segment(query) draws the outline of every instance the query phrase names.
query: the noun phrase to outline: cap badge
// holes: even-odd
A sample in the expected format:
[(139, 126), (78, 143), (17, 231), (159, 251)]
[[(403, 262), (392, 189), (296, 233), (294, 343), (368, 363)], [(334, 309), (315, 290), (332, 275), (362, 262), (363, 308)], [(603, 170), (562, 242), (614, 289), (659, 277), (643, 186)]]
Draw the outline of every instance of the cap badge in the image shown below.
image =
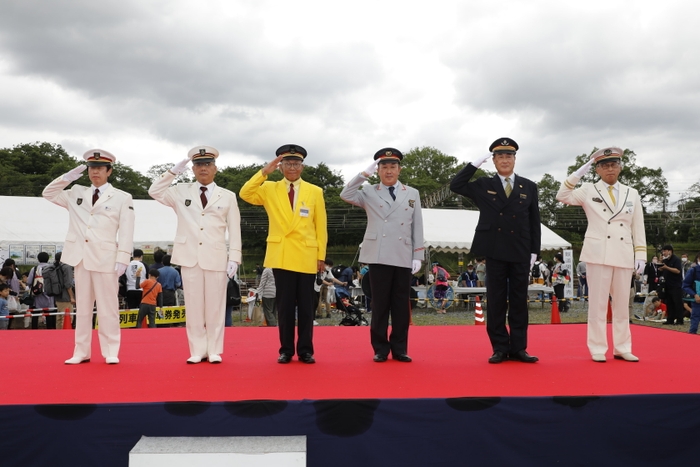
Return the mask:
[(390, 156), (392, 155), (392, 151), (386, 151), (385, 154), (386, 156)]
[(505, 139), (501, 142), (501, 145), (506, 146), (510, 145), (509, 144), (509, 141)]
[(100, 160), (101, 156), (102, 155), (98, 152), (95, 152), (94, 155), (94, 159), (96, 160)]
[(295, 154), (296, 152), (296, 148), (293, 146), (289, 148), (291, 149), (289, 150), (290, 154)]
[(202, 148), (200, 150), (199, 148), (199, 153), (201, 156), (205, 156), (206, 154), (206, 149)]
[(612, 154), (612, 151), (610, 149), (606, 149), (604, 152), (604, 155), (608, 156)]

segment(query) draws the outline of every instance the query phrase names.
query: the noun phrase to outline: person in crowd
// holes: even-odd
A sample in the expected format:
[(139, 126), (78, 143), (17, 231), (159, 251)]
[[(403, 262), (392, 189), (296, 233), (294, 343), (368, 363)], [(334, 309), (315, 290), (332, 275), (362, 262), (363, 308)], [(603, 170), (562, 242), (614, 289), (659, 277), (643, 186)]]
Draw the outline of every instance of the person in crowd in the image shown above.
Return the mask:
[(55, 305), (59, 314), (56, 317), (56, 325), (57, 329), (63, 329), (66, 309), (72, 314), (76, 303), (74, 285), (74, 277), (73, 268), (69, 265), (61, 262), (62, 252), (57, 252), (55, 256), (54, 267), (62, 290), (61, 295), (55, 297)]
[(683, 286), (682, 288), (683, 276), (681, 275), (682, 267), (682, 263), (680, 258), (674, 254), (674, 250), (672, 245), (668, 244), (662, 247), (662, 264), (657, 268), (663, 279), (663, 291), (659, 294), (667, 306), (667, 320), (662, 324), (667, 325), (683, 325), (684, 321), (683, 294)]
[[(606, 330), (608, 302), (612, 296), (613, 334), (613, 357), (632, 363), (640, 360), (632, 353), (632, 343), (629, 322), (629, 302), (631, 277), (635, 271), (640, 274), (644, 270), (646, 257), (646, 242), (643, 212), (640, 196), (636, 190), (619, 182), (619, 176), (622, 170), (622, 149), (615, 147), (607, 147), (594, 152), (586, 163), (572, 174), (562, 183), (556, 196), (557, 200), (566, 204), (582, 206), (587, 217), (588, 225), (579, 259), (586, 262), (589, 290), (588, 332), (587, 343), (593, 362), (605, 363), (608, 346)], [(595, 183), (584, 183), (580, 188), (576, 188), (577, 183), (594, 166), (600, 180)]]
[(690, 303), (691, 307), (690, 324), (689, 333), (693, 334), (697, 334), (700, 323), (700, 253), (696, 255), (696, 256), (692, 267), (689, 268), (684, 278), (682, 285), (683, 290), (691, 299)]
[(9, 316), (8, 298), (10, 293), (10, 286), (6, 283), (0, 283), (0, 330), (7, 330), (10, 321)]
[[(411, 276), (420, 270), (425, 253), (420, 193), (415, 189), (402, 184), (399, 180), (403, 155), (398, 149), (384, 148), (375, 153), (373, 162), (362, 172), (354, 177), (341, 191), (341, 199), (366, 211), (367, 225), (358, 261), (368, 264), (372, 294), (372, 314), (370, 328), (370, 338), (374, 354), (373, 360), (378, 363), (386, 362), (389, 354), (398, 362), (412, 362), (407, 352), (410, 317), (410, 288)], [(376, 171), (381, 183), (360, 188)], [(387, 338), (389, 317), (393, 326), (391, 333)]]
[(658, 268), (660, 264), (657, 256), (653, 256), (652, 261), (646, 264), (643, 276), (644, 278), (644, 282), (648, 287), (648, 293), (650, 293), (657, 290), (660, 274), (658, 271)]
[(141, 277), (146, 277), (148, 271), (143, 261), (143, 251), (140, 249), (134, 249), (132, 259), (126, 271), (126, 282), (127, 296), (126, 294), (127, 305), (129, 309), (138, 309), (143, 293), (143, 291), (136, 286), (136, 280), (137, 274)]
[(144, 318), (148, 317), (148, 328), (156, 328), (156, 311), (157, 307), (162, 307), (162, 287), (158, 280), (160, 274), (157, 268), (148, 270), (148, 278), (141, 283), (141, 270), (137, 271), (136, 283), (138, 288), (143, 291), (139, 306), (139, 310), (136, 324), (136, 328), (141, 328)]
[(563, 256), (560, 252), (555, 255), (555, 264), (552, 273), (552, 280), (553, 288), (558, 302), (559, 300), (559, 311), (564, 313), (569, 311), (570, 301), (566, 299), (564, 289), (569, 280), (569, 273), (565, 268)]
[[(303, 363), (315, 364), (313, 340), (314, 304), (314, 284), (317, 273), (325, 270), (324, 260), (326, 255), (327, 237), (327, 219), (323, 190), (317, 186), (302, 180), (303, 164), (308, 152), (302, 147), (291, 143), (277, 148), (276, 157), (248, 180), (240, 190), (241, 198), (251, 204), (264, 206), (269, 218), (269, 226), (264, 267), (272, 268), (275, 280), (280, 342), (278, 364), (288, 364), (296, 352)], [(277, 182), (267, 181), (268, 176), (279, 168), (285, 178)], [(298, 339), (295, 349), (295, 315), (298, 315)]]
[[(83, 155), (86, 165), (80, 165), (51, 182), (43, 191), (43, 197), (69, 211), (69, 228), (63, 250), (62, 261), (74, 267), (76, 302), (75, 348), (72, 357), (65, 364), (78, 364), (90, 361), (91, 351), (93, 305), (96, 301), (99, 324), (99, 336), (101, 352), (107, 364), (117, 364), (121, 337), (119, 320), (118, 279), (125, 272), (133, 248), (134, 212), (132, 195), (113, 187), (108, 181), (117, 158), (109, 152), (99, 149), (91, 149)], [(63, 190), (71, 183), (78, 180), (86, 169), (92, 185), (89, 187), (74, 184), (69, 190)]]
[(641, 320), (658, 322), (662, 322), (665, 317), (666, 311), (666, 307), (658, 296), (654, 290), (645, 298), (643, 315), (639, 316), (635, 315), (636, 318)]
[(681, 253), (681, 276), (684, 278), (688, 270), (692, 267), (692, 263), (690, 262), (689, 262), (687, 253), (683, 253), (682, 255)]
[(546, 276), (545, 269), (546, 271), (546, 266), (542, 259), (541, 255), (537, 255), (536, 261), (534, 263), (530, 273), (532, 281), (532, 284), (539, 285), (544, 285)]
[(432, 272), (435, 277), (434, 299), (438, 305), (436, 312), (438, 314), (447, 314), (445, 307), (447, 301), (446, 297), (449, 286), (448, 280), (450, 279), (449, 273), (438, 263), (433, 263)]
[[(152, 198), (173, 209), (178, 219), (171, 260), (181, 266), (181, 274), (187, 311), (186, 326), (190, 356), (187, 360), (187, 364), (196, 364), (207, 360), (213, 364), (221, 364), (224, 347), (224, 334), (226, 310), (227, 280), (234, 277), (242, 258), (241, 245), (240, 214), (235, 193), (216, 185), (214, 181), (217, 171), (216, 160), (219, 156), (218, 150), (210, 146), (196, 146), (189, 151), (187, 157), (165, 172), (149, 187), (149, 194)], [(186, 170), (191, 160), (196, 182), (192, 183), (178, 183), (173, 185), (174, 180)], [(228, 232), (228, 252), (225, 246)]]
[(158, 282), (162, 285), (162, 306), (167, 307), (172, 306), (176, 306), (176, 290), (182, 287), (182, 283), (180, 274), (171, 264), (172, 255), (165, 254), (162, 259), (163, 267), (159, 268)]
[(576, 267), (576, 272), (578, 279), (578, 285), (577, 296), (581, 299), (585, 299), (588, 295), (588, 290), (586, 268), (586, 263), (580, 260)]
[(460, 277), (460, 287), (477, 287), (478, 278), (473, 264), (469, 263), (467, 266), (467, 270), (462, 273)]
[[(497, 364), (509, 359), (527, 363), (536, 363), (538, 358), (527, 353), (528, 305), (528, 288), (531, 269), (540, 251), (541, 241), (541, 228), (537, 184), (514, 173), (518, 144), (510, 138), (499, 138), (490, 145), (488, 155), (477, 158), (476, 162), (470, 163), (455, 176), (450, 185), (452, 191), (472, 199), (479, 209), (480, 213), (471, 251), (476, 255), (486, 257), (487, 331), (493, 351), (488, 363)], [(498, 173), (492, 177), (482, 177), (471, 181), (478, 168), (490, 158)]]
[[(15, 267), (11, 265), (15, 263), (13, 259), (11, 264), (4, 266), (0, 270), (0, 284), (4, 284), (8, 286), (8, 294), (19, 298), (20, 297), (19, 293), (12, 288), (13, 281), (12, 279), (16, 277)], [(13, 327), (18, 329), (23, 327), (23, 323), (21, 319), (16, 318), (12, 318), (5, 321), (8, 321), (8, 325), (7, 329), (12, 329)], [(20, 289), (19, 280), (16, 285), (18, 291)], [(6, 260), (5, 264), (8, 264)]]
[(315, 318), (322, 318), (324, 317), (329, 318), (331, 315), (331, 311), (329, 295), (329, 289), (332, 289), (335, 279), (331, 272), (333, 261), (327, 257), (324, 261), (325, 270), (317, 273), (316, 280), (314, 284), (315, 298)]
[(8, 285), (10, 286), (10, 290), (15, 293), (13, 294), (19, 295), (22, 290), (22, 284), (19, 278), (19, 272), (16, 265), (15, 260), (11, 258), (7, 258), (4, 262), (2, 268), (11, 267), (12, 273), (8, 280)]
[(274, 274), (271, 268), (264, 268), (259, 284), (257, 288), (261, 298), (263, 312), (267, 326), (277, 326), (276, 292)]
[(486, 258), (476, 258), (477, 264), (475, 269), (477, 276), (477, 287), (485, 287), (486, 269)]
[[(347, 298), (351, 298), (351, 294), (350, 290), (353, 285), (353, 271), (350, 266), (342, 268), (338, 278), (333, 283), (337, 284), (336, 291), (336, 297), (342, 298), (343, 297)], [(338, 308), (338, 305), (335, 306)]]
[(163, 259), (166, 254), (166, 252), (159, 248), (156, 248), (153, 254), (154, 260), (155, 261), (149, 268), (148, 266), (148, 270), (153, 269), (160, 269), (164, 266), (163, 261)]

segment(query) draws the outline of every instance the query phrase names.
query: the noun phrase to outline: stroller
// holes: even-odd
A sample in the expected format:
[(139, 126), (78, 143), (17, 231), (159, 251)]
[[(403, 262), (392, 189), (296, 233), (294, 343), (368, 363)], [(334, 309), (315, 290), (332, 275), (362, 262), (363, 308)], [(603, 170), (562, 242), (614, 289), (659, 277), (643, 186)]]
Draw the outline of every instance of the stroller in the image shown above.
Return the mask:
[(339, 325), (344, 326), (368, 326), (369, 324), (367, 320), (362, 315), (362, 311), (351, 302), (350, 298), (343, 294), (336, 294), (336, 308), (339, 310), (344, 312), (344, 316)]

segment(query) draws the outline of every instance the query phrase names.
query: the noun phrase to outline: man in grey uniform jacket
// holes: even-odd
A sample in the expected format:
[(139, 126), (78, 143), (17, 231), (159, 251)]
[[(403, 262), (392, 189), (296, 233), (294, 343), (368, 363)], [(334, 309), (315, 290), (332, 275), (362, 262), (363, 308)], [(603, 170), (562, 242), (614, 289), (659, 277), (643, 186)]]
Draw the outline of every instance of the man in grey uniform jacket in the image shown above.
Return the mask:
[[(364, 171), (351, 180), (341, 193), (341, 198), (347, 202), (365, 209), (368, 221), (359, 259), (361, 263), (369, 263), (370, 281), (372, 292), (372, 314), (370, 332), (375, 362), (385, 362), (390, 351), (394, 360), (411, 362), (407, 352), (408, 329), (410, 321), (410, 276), (420, 269), (424, 254), (423, 226), (419, 191), (403, 184), (397, 180), (401, 170), (402, 153), (394, 148), (383, 148), (375, 154), (373, 163)], [(369, 185), (359, 191), (360, 186), (378, 170), (381, 184)], [(387, 339), (389, 316), (393, 324), (391, 334)]]

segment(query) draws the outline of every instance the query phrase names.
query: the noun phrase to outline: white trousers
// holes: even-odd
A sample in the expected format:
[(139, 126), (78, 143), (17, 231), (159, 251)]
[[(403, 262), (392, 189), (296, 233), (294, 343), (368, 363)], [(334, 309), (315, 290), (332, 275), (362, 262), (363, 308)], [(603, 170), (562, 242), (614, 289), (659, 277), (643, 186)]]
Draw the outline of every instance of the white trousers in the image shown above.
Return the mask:
[(118, 357), (120, 346), (120, 331), (118, 295), (118, 278), (115, 272), (105, 273), (86, 270), (82, 261), (74, 269), (76, 301), (76, 313), (75, 346), (73, 357), (85, 359), (91, 357), (91, 348), (93, 305), (96, 301), (97, 308), (98, 333), (102, 357)]
[(217, 271), (203, 270), (198, 264), (193, 267), (181, 267), (181, 273), (185, 298), (186, 320), (186, 327), (191, 357), (203, 357), (214, 354), (219, 355), (223, 353), (224, 345), (224, 334), (226, 303), (227, 276), (225, 271)]
[(630, 290), (633, 268), (620, 268), (587, 262), (587, 279), (589, 288), (588, 315), (588, 347), (591, 354), (604, 354), (608, 351), (607, 336), (607, 321), (608, 297), (612, 296), (612, 322), (613, 354), (618, 355), (631, 352), (632, 342), (629, 321), (629, 310)]

